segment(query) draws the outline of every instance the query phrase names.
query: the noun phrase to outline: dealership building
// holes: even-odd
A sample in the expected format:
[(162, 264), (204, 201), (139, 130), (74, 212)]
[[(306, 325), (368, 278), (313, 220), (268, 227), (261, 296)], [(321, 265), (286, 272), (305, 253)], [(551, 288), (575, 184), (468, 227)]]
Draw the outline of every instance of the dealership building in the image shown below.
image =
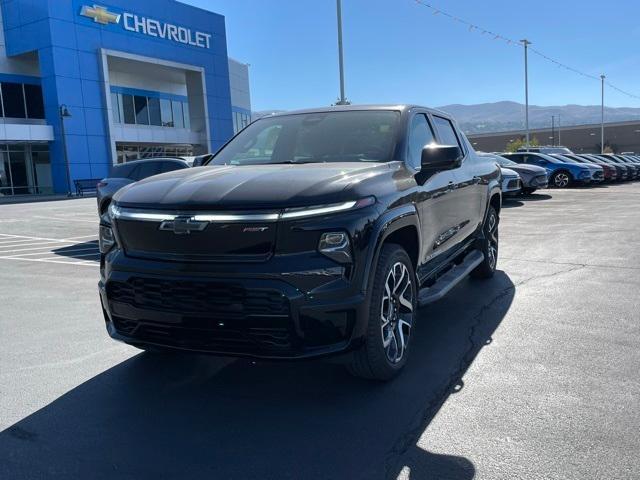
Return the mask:
[(138, 158), (196, 155), (216, 150), (236, 131), (249, 123), (251, 108), (247, 65), (228, 58), (224, 16), (171, 0), (110, 0), (96, 4), (87, 0), (0, 0), (0, 196), (12, 195), (65, 193), (72, 188), (74, 180), (103, 178), (112, 164)]

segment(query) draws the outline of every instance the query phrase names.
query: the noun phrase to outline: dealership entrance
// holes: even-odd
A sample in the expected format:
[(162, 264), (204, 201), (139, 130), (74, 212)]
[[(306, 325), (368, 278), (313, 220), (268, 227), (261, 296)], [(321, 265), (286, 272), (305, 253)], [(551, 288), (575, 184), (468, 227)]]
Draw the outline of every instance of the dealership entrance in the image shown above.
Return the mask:
[(53, 194), (53, 186), (48, 144), (33, 144), (20, 143), (16, 144), (0, 144), (0, 196), (39, 194)]

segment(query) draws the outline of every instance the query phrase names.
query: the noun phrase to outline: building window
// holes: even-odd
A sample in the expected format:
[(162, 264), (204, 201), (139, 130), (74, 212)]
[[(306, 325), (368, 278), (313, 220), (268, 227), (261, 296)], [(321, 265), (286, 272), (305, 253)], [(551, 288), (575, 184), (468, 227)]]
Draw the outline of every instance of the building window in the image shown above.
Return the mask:
[(149, 125), (149, 114), (147, 101), (147, 97), (141, 96), (134, 96), (136, 124), (141, 125)]
[(173, 127), (174, 125), (171, 105), (171, 101), (167, 99), (160, 99), (161, 115), (161, 122), (162, 126), (169, 127)]
[(3, 82), (1, 83), (2, 90), (2, 96), (4, 107), (4, 116), (10, 118), (26, 118), (25, 103), (24, 96), (23, 85), (19, 83)]
[(133, 96), (131, 95), (123, 94), (122, 97), (123, 115), (125, 124), (136, 124), (136, 118), (135, 113)]
[(148, 98), (148, 104), (150, 124), (156, 126), (162, 126), (161, 115), (160, 98)]
[(116, 93), (111, 93), (111, 104), (113, 115), (113, 119), (114, 123), (118, 124), (122, 123), (122, 119), (120, 105), (120, 95)]
[(249, 114), (244, 113), (240, 112), (233, 112), (233, 123), (234, 133), (236, 133), (244, 128), (249, 125), (251, 119)]
[(165, 98), (160, 98), (161, 94), (157, 96), (148, 96), (134, 95), (112, 92), (111, 97), (114, 123), (122, 123), (130, 125), (148, 125), (191, 129), (189, 106), (188, 102), (179, 100), (173, 100)]
[(173, 100), (172, 103), (173, 119), (174, 123), (174, 127), (179, 128), (185, 128), (183, 113), (183, 102)]
[(183, 102), (182, 105), (183, 109), (184, 127), (186, 129), (190, 129), (190, 122), (189, 105), (187, 102)]
[(40, 85), (24, 84), (25, 101), (27, 110), (27, 117), (34, 119), (44, 119), (44, 104), (43, 100), (42, 89)]

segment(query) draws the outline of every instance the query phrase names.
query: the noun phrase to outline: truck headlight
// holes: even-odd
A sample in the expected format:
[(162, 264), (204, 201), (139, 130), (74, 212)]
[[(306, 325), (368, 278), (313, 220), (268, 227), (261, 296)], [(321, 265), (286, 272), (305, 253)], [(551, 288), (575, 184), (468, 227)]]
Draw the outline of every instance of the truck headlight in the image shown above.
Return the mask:
[(99, 228), (99, 250), (101, 254), (105, 254), (109, 252), (114, 246), (116, 244), (115, 237), (111, 228), (107, 226), (101, 225)]
[(318, 251), (324, 255), (339, 263), (352, 263), (352, 258), (350, 242), (348, 234), (344, 232), (326, 232), (321, 235), (318, 247)]

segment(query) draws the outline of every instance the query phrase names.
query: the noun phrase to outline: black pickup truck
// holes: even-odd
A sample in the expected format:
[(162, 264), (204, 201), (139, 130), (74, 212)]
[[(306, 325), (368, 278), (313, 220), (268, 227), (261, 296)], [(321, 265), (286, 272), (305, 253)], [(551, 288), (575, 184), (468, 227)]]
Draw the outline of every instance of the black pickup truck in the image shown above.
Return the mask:
[(501, 204), (500, 167), (477, 154), (447, 114), (418, 106), (394, 106), (343, 106), (273, 115), (254, 122), (229, 141), (205, 166), (158, 175), (123, 188), (116, 194), (100, 225), (101, 277), (99, 288), (108, 333), (114, 338), (146, 350), (163, 352), (178, 350), (285, 360), (338, 354), (355, 375), (387, 381), (406, 364), (418, 306), (438, 300), (466, 276), (489, 278), (494, 274), (498, 252), (498, 227)]

